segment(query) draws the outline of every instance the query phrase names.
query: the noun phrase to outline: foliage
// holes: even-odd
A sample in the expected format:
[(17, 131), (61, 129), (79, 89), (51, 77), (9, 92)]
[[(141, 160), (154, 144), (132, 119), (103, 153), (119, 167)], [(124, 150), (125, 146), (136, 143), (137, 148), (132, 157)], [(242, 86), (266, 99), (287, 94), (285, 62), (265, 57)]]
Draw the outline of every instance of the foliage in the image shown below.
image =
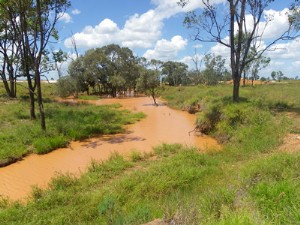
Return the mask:
[(204, 58), (205, 65), (206, 69), (201, 73), (203, 73), (204, 83), (208, 85), (214, 85), (218, 84), (219, 81), (222, 81), (227, 72), (227, 70), (225, 67), (225, 59), (221, 56), (220, 55), (216, 56), (213, 54), (206, 54)]
[(60, 78), (57, 83), (57, 94), (61, 97), (67, 97), (72, 95), (78, 92), (77, 86), (76, 84), (76, 80), (73, 79), (69, 76), (65, 76)]
[[(84, 55), (79, 57), (69, 65), (69, 75), (71, 80), (73, 80), (76, 85), (76, 93), (87, 91), (88, 95), (90, 87), (95, 92), (109, 94), (114, 97), (119, 93), (129, 90), (134, 90), (136, 85), (136, 81), (139, 74), (139, 69), (138, 60), (133, 56), (133, 52), (129, 48), (121, 47), (118, 45), (112, 44), (100, 48), (88, 50)], [(75, 91), (71, 89), (67, 92)], [(68, 87), (66, 87), (67, 91)]]
[(189, 83), (187, 75), (187, 70), (188, 66), (186, 64), (179, 62), (166, 61), (168, 62), (163, 63), (162, 68), (162, 74), (164, 77), (163, 81), (167, 83), (171, 86), (174, 86), (185, 85)]
[(159, 74), (154, 70), (144, 70), (140, 75), (140, 76), (137, 81), (137, 90), (143, 92), (152, 97), (153, 100), (155, 105), (157, 105), (156, 99), (158, 96), (160, 91), (159, 86), (160, 85)]

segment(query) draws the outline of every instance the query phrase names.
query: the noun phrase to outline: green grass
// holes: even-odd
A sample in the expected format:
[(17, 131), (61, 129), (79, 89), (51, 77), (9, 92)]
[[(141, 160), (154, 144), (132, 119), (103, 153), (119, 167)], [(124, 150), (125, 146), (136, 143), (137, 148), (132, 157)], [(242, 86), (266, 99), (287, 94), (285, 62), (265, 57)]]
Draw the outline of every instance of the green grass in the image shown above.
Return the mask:
[(182, 224), (299, 224), (299, 182), (295, 182), (299, 176), (299, 154), (292, 155), (276, 153), (242, 162), (224, 162), (219, 154), (201, 154), (195, 149), (191, 148), (187, 149), (179, 145), (163, 145), (156, 148), (153, 160), (126, 161), (121, 155), (114, 155), (106, 162), (93, 162), (88, 172), (78, 179), (69, 174), (61, 175), (53, 180), (48, 190), (34, 189), (33, 198), (26, 206), (15, 203), (11, 204), (3, 199), (0, 209), (0, 217), (3, 224), (139, 224), (148, 222), (157, 218), (163, 218), (167, 221), (175, 221)]
[[(265, 107), (269, 109), (278, 110), (283, 110), (287, 108), (299, 109), (300, 105), (300, 81), (291, 81), (286, 84), (276, 84), (258, 85), (253, 87), (249, 86), (244, 87), (240, 87), (240, 93), (241, 101), (250, 101), (254, 103), (262, 108)], [(170, 106), (175, 108), (182, 109), (192, 104), (198, 103), (202, 105), (214, 99), (219, 98), (223, 98), (227, 101), (231, 101), (232, 91), (232, 85), (220, 85), (211, 87), (205, 86), (201, 86), (187, 87), (164, 87), (164, 91), (162, 93), (162, 97), (167, 101)]]
[(14, 100), (0, 99), (2, 106), (0, 110), (0, 114), (2, 118), (0, 122), (0, 162), (4, 163), (14, 158), (19, 158), (29, 153), (34, 152), (39, 154), (43, 154), (60, 147), (65, 147), (71, 140), (81, 140), (95, 135), (104, 134), (114, 134), (124, 131), (124, 125), (132, 123), (144, 117), (141, 113), (132, 114), (128, 111), (124, 110), (119, 110), (120, 105), (98, 106), (83, 104), (69, 104), (50, 102), (45, 104), (45, 109), (47, 130), (45, 134), (40, 127), (39, 120), (33, 121), (29, 119), (28, 104), (27, 100)]

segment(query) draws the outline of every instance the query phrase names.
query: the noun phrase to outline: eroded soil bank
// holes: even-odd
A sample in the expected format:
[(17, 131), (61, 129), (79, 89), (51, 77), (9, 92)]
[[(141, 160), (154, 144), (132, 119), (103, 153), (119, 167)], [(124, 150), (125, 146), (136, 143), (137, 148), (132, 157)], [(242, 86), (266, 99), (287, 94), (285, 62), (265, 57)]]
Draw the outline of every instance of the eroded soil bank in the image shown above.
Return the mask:
[(94, 104), (110, 104), (119, 103), (126, 109), (133, 111), (140, 111), (145, 113), (147, 117), (139, 122), (128, 126), (124, 134), (102, 136), (97, 138), (93, 138), (79, 142), (72, 142), (68, 148), (62, 148), (45, 155), (31, 155), (18, 162), (6, 167), (0, 168), (0, 196), (8, 197), (12, 200), (25, 200), (30, 194), (33, 186), (45, 188), (51, 179), (59, 173), (72, 173), (78, 176), (87, 169), (92, 160), (107, 160), (112, 153), (116, 152), (127, 156), (131, 151), (150, 152), (154, 146), (164, 143), (179, 143), (191, 146), (197, 146), (201, 151), (205, 151), (210, 148), (220, 149), (220, 147), (214, 139), (206, 136), (198, 136), (194, 133), (189, 134), (189, 131), (194, 129), (195, 116), (184, 112), (171, 109), (161, 103), (157, 106), (153, 105), (151, 99), (146, 97), (140, 97), (138, 98), (116, 99), (106, 99), (91, 101)]

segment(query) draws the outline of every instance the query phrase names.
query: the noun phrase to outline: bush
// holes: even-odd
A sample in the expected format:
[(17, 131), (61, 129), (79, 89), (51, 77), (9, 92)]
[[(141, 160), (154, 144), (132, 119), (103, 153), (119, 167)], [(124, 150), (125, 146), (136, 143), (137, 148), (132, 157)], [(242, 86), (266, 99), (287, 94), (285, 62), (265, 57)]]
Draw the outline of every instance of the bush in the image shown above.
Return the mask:
[(209, 104), (203, 111), (203, 113), (199, 113), (201, 114), (197, 117), (196, 125), (196, 129), (205, 134), (209, 134), (214, 131), (221, 118), (221, 106), (218, 104)]

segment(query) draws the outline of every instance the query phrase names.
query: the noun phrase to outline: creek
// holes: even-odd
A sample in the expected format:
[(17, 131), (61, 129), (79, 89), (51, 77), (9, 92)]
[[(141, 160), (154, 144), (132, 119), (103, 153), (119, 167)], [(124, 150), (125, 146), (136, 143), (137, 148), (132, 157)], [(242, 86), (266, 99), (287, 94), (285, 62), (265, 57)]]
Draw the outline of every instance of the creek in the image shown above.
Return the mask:
[(172, 109), (160, 102), (158, 106), (154, 106), (151, 99), (147, 97), (140, 97), (138, 98), (110, 99), (92, 100), (88, 102), (96, 105), (120, 103), (124, 109), (127, 109), (133, 112), (142, 112), (146, 114), (146, 117), (140, 121), (126, 127), (126, 132), (115, 135), (106, 135), (88, 139), (84, 141), (79, 141), (71, 142), (67, 148), (61, 148), (44, 155), (31, 154), (20, 161), (0, 169), (0, 196), (7, 197), (13, 200), (17, 200), (26, 201), (30, 195), (33, 186), (37, 186), (41, 188), (46, 188), (51, 179), (60, 174), (69, 173), (78, 176), (86, 171), (92, 160), (100, 161), (104, 161), (108, 159), (112, 153), (118, 153), (127, 156), (133, 151), (146, 152), (150, 152), (154, 146), (162, 144), (178, 143), (189, 146), (195, 146), (201, 151), (205, 151), (211, 148), (219, 149), (220, 147), (214, 139), (210, 137), (193, 133), (188, 133), (194, 129), (195, 116), (182, 111)]

